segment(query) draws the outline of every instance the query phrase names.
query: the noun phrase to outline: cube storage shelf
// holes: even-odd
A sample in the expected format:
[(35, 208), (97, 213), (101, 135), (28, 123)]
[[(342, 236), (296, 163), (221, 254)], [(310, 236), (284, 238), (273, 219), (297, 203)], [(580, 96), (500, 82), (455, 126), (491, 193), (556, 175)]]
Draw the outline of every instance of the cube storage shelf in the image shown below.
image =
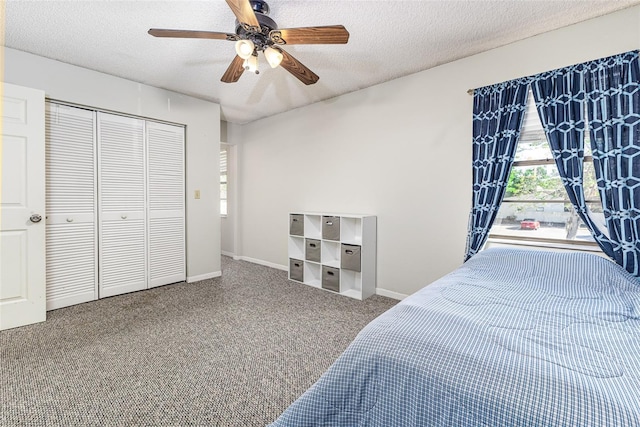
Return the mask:
[(289, 218), (288, 252), (289, 256), (289, 279), (300, 283), (338, 293), (342, 295), (361, 300), (375, 294), (376, 282), (376, 216), (366, 215), (313, 213), (290, 213)]

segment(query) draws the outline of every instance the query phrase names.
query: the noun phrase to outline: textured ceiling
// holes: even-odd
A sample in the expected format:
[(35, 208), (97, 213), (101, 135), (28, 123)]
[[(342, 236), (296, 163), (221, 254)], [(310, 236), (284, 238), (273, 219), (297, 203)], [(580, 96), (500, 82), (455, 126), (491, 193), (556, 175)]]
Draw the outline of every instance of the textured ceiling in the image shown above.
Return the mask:
[(10, 0), (6, 2), (5, 46), (219, 103), (223, 119), (236, 123), (245, 123), (423, 70), (541, 33), (638, 4), (640, 0), (624, 1), (482, 1), (382, 1), (268, 0), (272, 18), (283, 28), (343, 24), (351, 34), (347, 45), (328, 45), (286, 46), (287, 51), (320, 76), (319, 82), (307, 87), (281, 68), (271, 69), (261, 56), (259, 75), (244, 73), (238, 83), (226, 84), (219, 80), (235, 54), (233, 43), (228, 41), (155, 38), (146, 33), (150, 27), (234, 32), (234, 16), (224, 0), (197, 1), (183, 0), (161, 1), (36, 1)]

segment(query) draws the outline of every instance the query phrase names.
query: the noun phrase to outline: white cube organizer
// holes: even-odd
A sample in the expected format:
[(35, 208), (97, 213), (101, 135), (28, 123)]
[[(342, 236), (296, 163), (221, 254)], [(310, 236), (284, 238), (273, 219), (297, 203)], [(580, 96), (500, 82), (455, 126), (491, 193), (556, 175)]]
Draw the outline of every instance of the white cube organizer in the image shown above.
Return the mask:
[[(338, 293), (342, 295), (361, 300), (375, 294), (376, 284), (376, 216), (366, 215), (313, 213), (296, 213), (290, 213), (289, 220), (290, 224), (288, 242), (290, 264), (289, 279), (300, 283)], [(310, 239), (312, 243), (319, 242), (320, 261), (314, 255), (308, 260), (306, 249)], [(300, 262), (303, 263), (302, 278), (300, 278)]]

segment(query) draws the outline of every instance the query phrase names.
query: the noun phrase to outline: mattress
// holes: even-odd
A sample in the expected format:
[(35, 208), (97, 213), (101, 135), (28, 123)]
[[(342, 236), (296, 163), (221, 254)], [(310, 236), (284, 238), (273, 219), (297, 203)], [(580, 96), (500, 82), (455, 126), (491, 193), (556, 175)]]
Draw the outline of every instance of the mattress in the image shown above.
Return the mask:
[(528, 426), (592, 426), (603, 427), (640, 426), (640, 285), (637, 279), (609, 260), (587, 253), (562, 253), (495, 248), (482, 251), (453, 272), (410, 296), (368, 325), (323, 376), (273, 423), (271, 427), (340, 426)]

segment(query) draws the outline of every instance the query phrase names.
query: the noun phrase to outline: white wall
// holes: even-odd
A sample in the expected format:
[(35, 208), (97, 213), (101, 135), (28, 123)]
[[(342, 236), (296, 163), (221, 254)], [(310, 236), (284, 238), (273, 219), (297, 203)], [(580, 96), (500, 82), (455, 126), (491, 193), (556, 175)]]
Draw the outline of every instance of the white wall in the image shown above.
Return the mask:
[[(220, 275), (219, 169), (220, 118), (219, 105), (138, 83), (4, 47), (4, 81), (19, 85), (44, 90), (47, 97), (57, 100), (182, 124), (186, 124), (186, 176), (187, 276), (193, 280)], [(192, 197), (196, 189), (201, 190), (201, 197), (198, 201)]]
[(293, 211), (366, 213), (378, 215), (378, 287), (381, 293), (410, 294), (460, 265), (463, 258), (471, 196), (472, 99), (467, 90), (634, 49), (640, 48), (640, 6), (544, 34), (406, 77), (242, 126), (242, 141), (238, 148), (239, 170), (239, 255), (283, 266), (287, 266), (287, 213)]

